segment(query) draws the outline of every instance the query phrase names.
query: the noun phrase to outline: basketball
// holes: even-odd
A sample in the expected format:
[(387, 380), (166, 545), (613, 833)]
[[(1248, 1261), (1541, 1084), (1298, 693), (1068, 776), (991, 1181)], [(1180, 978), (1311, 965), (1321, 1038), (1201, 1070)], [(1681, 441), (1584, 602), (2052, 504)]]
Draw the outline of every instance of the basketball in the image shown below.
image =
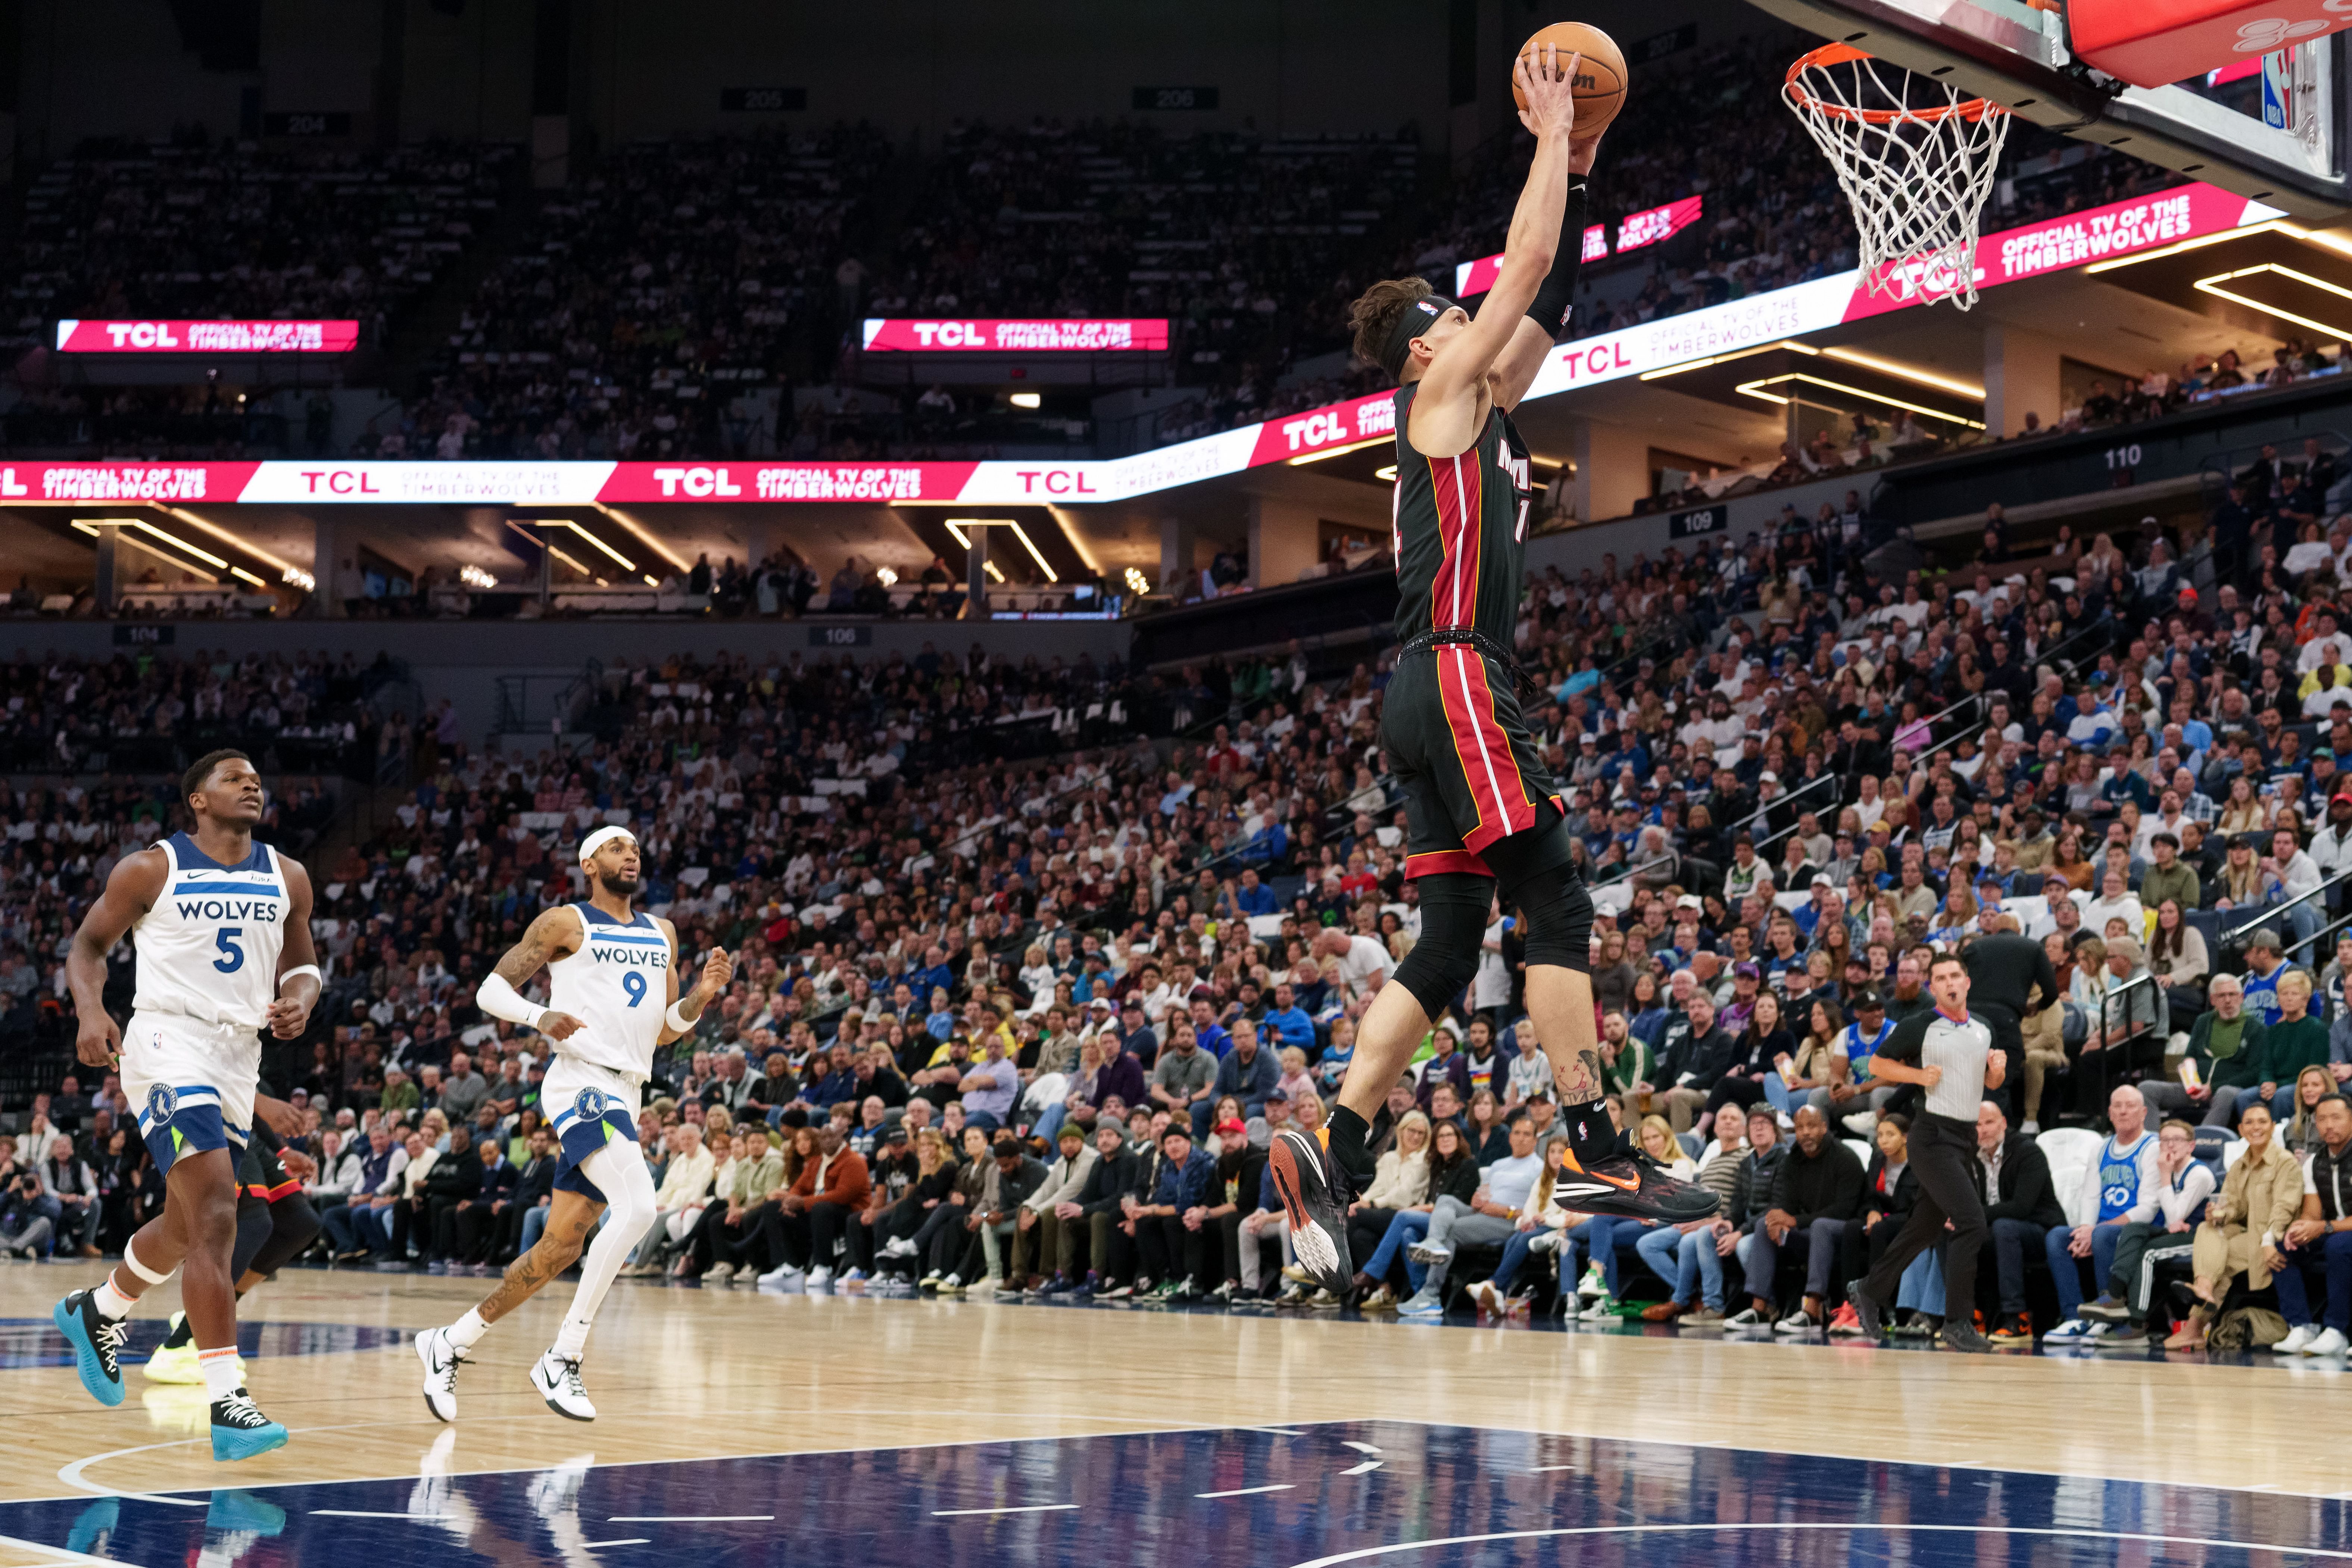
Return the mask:
[[(1556, 45), (1563, 61), (1571, 54), (1581, 56), (1573, 85), (1576, 100), (1575, 134), (1580, 138), (1598, 134), (1612, 121), (1623, 105), (1627, 83), (1627, 69), (1622, 51), (1609, 36), (1595, 26), (1575, 22), (1560, 22), (1546, 26), (1526, 41), (1518, 54), (1522, 58), (1548, 44)], [(1515, 77), (1513, 83), (1514, 99), (1522, 110), (1527, 106)]]

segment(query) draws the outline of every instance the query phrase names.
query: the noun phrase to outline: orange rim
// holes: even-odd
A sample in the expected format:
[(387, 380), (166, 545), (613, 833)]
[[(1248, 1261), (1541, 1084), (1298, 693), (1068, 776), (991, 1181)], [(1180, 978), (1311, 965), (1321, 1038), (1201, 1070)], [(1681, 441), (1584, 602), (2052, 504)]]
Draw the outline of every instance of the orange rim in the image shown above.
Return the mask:
[(1974, 120), (2009, 111), (1983, 98), (1970, 99), (1938, 107), (1916, 110), (1862, 110), (1822, 99), (1804, 87), (1801, 80), (1805, 71), (1875, 58), (1864, 51), (1843, 43), (1832, 43), (1810, 52), (1794, 62), (1784, 78), (1784, 91), (1795, 107), (1816, 111), (1827, 118), (1858, 123), (1883, 125), (1907, 119), (1930, 123), (1955, 117)]

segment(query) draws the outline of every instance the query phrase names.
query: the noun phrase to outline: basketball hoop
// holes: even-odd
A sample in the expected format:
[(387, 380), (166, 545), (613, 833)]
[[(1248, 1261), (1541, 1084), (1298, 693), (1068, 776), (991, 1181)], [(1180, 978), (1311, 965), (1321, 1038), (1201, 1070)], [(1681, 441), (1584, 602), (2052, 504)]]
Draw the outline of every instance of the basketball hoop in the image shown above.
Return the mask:
[(1964, 312), (1976, 301), (1975, 264), (1979, 223), (2009, 125), (2009, 111), (1981, 98), (1965, 98), (1934, 78), (1890, 66), (1848, 45), (1833, 44), (1810, 52), (1790, 66), (1782, 93), (1831, 162), (1852, 207), (1860, 237), (1860, 267), (1865, 286), (1873, 294), (1927, 301), (1948, 300)]

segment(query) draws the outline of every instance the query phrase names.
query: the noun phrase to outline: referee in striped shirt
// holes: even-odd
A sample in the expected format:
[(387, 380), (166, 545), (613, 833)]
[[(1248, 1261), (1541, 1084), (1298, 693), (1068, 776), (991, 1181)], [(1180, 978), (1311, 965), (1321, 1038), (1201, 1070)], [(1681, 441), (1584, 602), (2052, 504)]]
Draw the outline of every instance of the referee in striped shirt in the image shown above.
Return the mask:
[(1922, 1195), (1907, 1223), (1865, 1279), (1849, 1282), (1848, 1292), (1866, 1339), (1879, 1338), (1883, 1312), (1895, 1298), (1903, 1272), (1918, 1254), (1945, 1238), (1948, 1220), (1951, 1227), (1946, 1256), (1945, 1346), (1958, 1351), (1985, 1353), (1991, 1345), (1973, 1325), (1976, 1263), (1989, 1228), (1975, 1181), (1977, 1111), (1987, 1092), (2004, 1082), (2006, 1055), (1994, 1047), (1992, 1026), (1969, 1009), (1969, 973), (1960, 956), (1948, 953), (1934, 959), (1928, 980), (1935, 1007), (1904, 1020), (1873, 1058), (1874, 1077), (1883, 1082), (1920, 1086), (1926, 1102), (1908, 1135), (1911, 1166)]

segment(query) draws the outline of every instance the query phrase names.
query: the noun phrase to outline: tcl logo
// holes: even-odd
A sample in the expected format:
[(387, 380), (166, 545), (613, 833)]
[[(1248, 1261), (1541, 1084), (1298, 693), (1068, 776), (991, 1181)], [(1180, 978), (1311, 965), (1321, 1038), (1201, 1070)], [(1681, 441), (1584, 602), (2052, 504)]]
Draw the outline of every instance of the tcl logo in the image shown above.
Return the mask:
[(1058, 496), (1089, 496), (1097, 493), (1085, 471), (1073, 469), (1050, 469), (1046, 470), (1016, 470), (1024, 494), (1044, 494)]
[(1561, 362), (1570, 376), (1596, 375), (1632, 369), (1633, 361), (1622, 340), (1612, 340), (1583, 348), (1570, 348), (1562, 354)]
[(352, 469), (304, 470), (300, 473), (310, 495), (324, 494), (341, 496), (379, 494), (379, 488), (373, 476), (363, 470)]
[(1342, 414), (1327, 412), (1285, 422), (1282, 427), (1290, 451), (1297, 451), (1349, 439), (1351, 434)]
[(665, 498), (683, 494), (688, 497), (728, 497), (741, 495), (741, 486), (730, 481), (728, 467), (656, 467), (652, 471)]
[(986, 334), (977, 322), (955, 321), (915, 321), (911, 327), (923, 348), (988, 347)]
[(169, 323), (142, 321), (134, 322), (115, 321), (104, 323), (104, 328), (113, 346), (143, 349), (181, 347), (180, 340), (171, 332)]

